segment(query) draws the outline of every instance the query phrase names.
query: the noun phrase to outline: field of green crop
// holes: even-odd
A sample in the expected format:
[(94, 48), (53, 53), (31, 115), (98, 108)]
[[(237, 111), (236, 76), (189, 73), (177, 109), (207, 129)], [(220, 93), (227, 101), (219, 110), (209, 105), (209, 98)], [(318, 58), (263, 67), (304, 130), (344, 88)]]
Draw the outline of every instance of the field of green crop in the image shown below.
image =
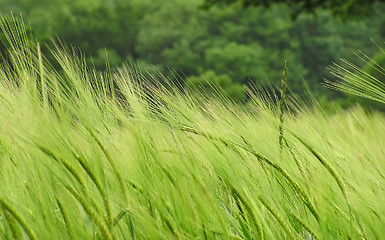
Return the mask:
[(2, 18), (1, 28), (8, 36), (10, 56), (8, 62), (2, 61), (0, 72), (0, 239), (268, 239), (380, 239), (384, 236), (385, 200), (385, 117), (379, 113), (367, 113), (359, 107), (329, 116), (316, 107), (297, 107), (285, 112), (266, 96), (254, 94), (247, 106), (238, 106), (225, 99), (217, 100), (192, 94), (174, 87), (155, 87), (142, 82), (139, 74), (126, 68), (103, 74), (86, 68), (83, 60), (71, 52), (57, 49), (52, 51), (63, 71), (57, 72), (45, 61), (38, 45), (27, 40), (22, 24)]

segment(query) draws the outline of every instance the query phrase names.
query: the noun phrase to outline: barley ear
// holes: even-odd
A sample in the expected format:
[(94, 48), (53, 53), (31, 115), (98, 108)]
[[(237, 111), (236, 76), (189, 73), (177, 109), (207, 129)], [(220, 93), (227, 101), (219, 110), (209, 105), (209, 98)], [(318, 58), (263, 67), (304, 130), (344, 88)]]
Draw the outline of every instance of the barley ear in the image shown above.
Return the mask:
[(81, 205), (89, 217), (91, 221), (93, 221), (96, 226), (99, 230), (104, 238), (108, 240), (112, 240), (114, 239), (111, 232), (109, 230), (107, 226), (103, 220), (87, 201), (86, 199), (85, 199), (79, 194), (72, 187), (67, 185), (68, 186), (65, 186), (68, 191)]
[(23, 217), (13, 208), (11, 204), (4, 199), (0, 198), (0, 204), (12, 217), (16, 219), (16, 220), (24, 230), (28, 237), (32, 240), (36, 240), (38, 239), (31, 227), (27, 224)]
[(292, 133), (295, 138), (296, 138), (310, 151), (319, 161), (328, 171), (330, 173), (337, 183), (344, 197), (348, 204), (349, 204), (349, 202), (347, 196), (345, 184), (344, 184), (342, 179), (337, 172), (321, 154), (316, 151), (313, 147), (295, 134)]
[(284, 117), (286, 101), (286, 97), (287, 79), (287, 73), (288, 75), (286, 60), (284, 63), (284, 68), (283, 75), (281, 83), (281, 95), (280, 102), (279, 107), (280, 105), (279, 111), (280, 109), (279, 116), (279, 121), (280, 119), (279, 128), (279, 137), (280, 153), (282, 153), (284, 136), (284, 131), (283, 127), (284, 121)]
[(64, 208), (63, 204), (59, 199), (55, 197), (57, 203), (59, 208), (60, 212), (62, 215), (67, 231), (70, 238), (71, 239), (75, 239), (75, 235), (73, 227), (70, 219), (69, 218), (67, 210)]

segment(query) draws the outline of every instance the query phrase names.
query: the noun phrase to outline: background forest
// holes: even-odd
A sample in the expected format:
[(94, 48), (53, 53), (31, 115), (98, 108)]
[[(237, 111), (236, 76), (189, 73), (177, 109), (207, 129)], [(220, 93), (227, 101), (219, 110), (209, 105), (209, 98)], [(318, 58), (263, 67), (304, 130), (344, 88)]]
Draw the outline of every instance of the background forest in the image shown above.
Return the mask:
[[(347, 19), (333, 16), (328, 9), (317, 9), (314, 13), (303, 12), (293, 17), (293, 6), (282, 4), (274, 4), (269, 7), (256, 6), (244, 7), (238, 0), (231, 4), (215, 4), (209, 8), (204, 8), (202, 0), (102, 0), (1, 0), (0, 5), (1, 12), (6, 13), (13, 12), (17, 15), (21, 13), (42, 46), (52, 46), (52, 39), (59, 39), (64, 43), (80, 49), (86, 56), (88, 62), (101, 70), (105, 68), (107, 57), (111, 67), (116, 67), (125, 62), (136, 66), (146, 75), (155, 73), (154, 69), (165, 76), (188, 86), (199, 89), (211, 82), (219, 85), (236, 101), (246, 101), (244, 85), (260, 83), (264, 84), (279, 85), (282, 73), (284, 60), (287, 60), (289, 72), (289, 88), (294, 94), (307, 95), (310, 91), (321, 99), (321, 103), (333, 99), (345, 107), (357, 100), (326, 88), (322, 84), (325, 78), (333, 80), (326, 67), (335, 62), (339, 62), (341, 58), (355, 60), (354, 52), (361, 50), (371, 57), (376, 58), (376, 54), (379, 50), (375, 43), (382, 45), (385, 38), (385, 4), (375, 3), (369, 16), (351, 16)], [(0, 49), (4, 53), (5, 48), (3, 44)], [(377, 59), (380, 63), (385, 60)]]

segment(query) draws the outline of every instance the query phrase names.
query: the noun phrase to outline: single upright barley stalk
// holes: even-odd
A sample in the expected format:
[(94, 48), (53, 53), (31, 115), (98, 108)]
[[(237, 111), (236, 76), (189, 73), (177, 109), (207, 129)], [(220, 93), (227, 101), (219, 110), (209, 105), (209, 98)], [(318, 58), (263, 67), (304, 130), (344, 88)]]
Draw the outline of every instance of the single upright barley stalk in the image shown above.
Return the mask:
[(284, 133), (283, 129), (284, 117), (284, 110), (286, 102), (286, 96), (285, 96), (287, 85), (287, 73), (288, 75), (286, 60), (284, 63), (284, 68), (283, 75), (281, 83), (281, 89), (280, 108), (280, 113), (279, 117), (280, 121), (279, 128), (279, 136), (280, 152), (282, 152), (283, 147)]

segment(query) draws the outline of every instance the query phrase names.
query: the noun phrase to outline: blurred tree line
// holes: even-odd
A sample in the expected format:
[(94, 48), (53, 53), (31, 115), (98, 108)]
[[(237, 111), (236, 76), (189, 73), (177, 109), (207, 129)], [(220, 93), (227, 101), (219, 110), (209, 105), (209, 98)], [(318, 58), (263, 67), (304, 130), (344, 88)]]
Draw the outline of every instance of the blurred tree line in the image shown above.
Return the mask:
[[(293, 93), (305, 94), (307, 89), (329, 97), (338, 97), (338, 93), (327, 90), (321, 83), (324, 78), (330, 78), (326, 67), (341, 57), (354, 60), (353, 51), (364, 50), (370, 56), (374, 56), (379, 50), (370, 40), (370, 38), (381, 44), (385, 38), (385, 8), (383, 4), (375, 3), (369, 16), (347, 21), (334, 17), (326, 9), (314, 9), (313, 13), (301, 13), (292, 18), (294, 6), (289, 6), (281, 3), (273, 4), (268, 8), (261, 6), (245, 7), (241, 1), (231, 1), (225, 5), (213, 4), (208, 8), (202, 8), (203, 0), (40, 0), (1, 0), (0, 5), (1, 12), (6, 13), (12, 11), (16, 16), (20, 12), (39, 42), (51, 45), (51, 39), (58, 37), (62, 42), (81, 49), (86, 55), (89, 62), (99, 69), (104, 69), (106, 56), (112, 68), (126, 62), (136, 63), (143, 73), (154, 74), (154, 68), (165, 76), (180, 75), (179, 81), (193, 88), (205, 88), (210, 82), (218, 85), (235, 100), (242, 101), (245, 97), (244, 85), (256, 83), (279, 85), (282, 73), (284, 59), (288, 61), (289, 75), (289, 86)], [(4, 52), (3, 44), (0, 50)]]
[(284, 3), (289, 5), (292, 9), (292, 17), (295, 18), (302, 12), (314, 13), (320, 8), (328, 10), (333, 16), (339, 17), (343, 19), (359, 19), (359, 18), (371, 15), (373, 12), (373, 4), (380, 2), (385, 2), (384, 0), (309, 0), (244, 0), (204, 0), (203, 7), (205, 8), (209, 8), (214, 5), (222, 5), (231, 4), (235, 2), (240, 2), (244, 7), (257, 6), (263, 6), (268, 7), (274, 4), (279, 3)]

